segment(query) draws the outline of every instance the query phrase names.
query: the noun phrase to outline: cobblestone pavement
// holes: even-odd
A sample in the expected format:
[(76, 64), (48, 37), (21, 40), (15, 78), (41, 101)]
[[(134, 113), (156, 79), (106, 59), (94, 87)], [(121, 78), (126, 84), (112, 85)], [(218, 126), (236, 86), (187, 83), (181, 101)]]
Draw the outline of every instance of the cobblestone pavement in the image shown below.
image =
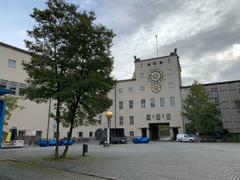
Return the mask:
[[(82, 144), (71, 146), (69, 154), (72, 158), (71, 160), (55, 161), (44, 160), (43, 158), (53, 154), (54, 149), (53, 147), (43, 148), (37, 147), (18, 149), (0, 150), (0, 174), (10, 178), (6, 172), (10, 172), (14, 174), (16, 167), (9, 162), (6, 167), (4, 164), (5, 160), (17, 160), (29, 164), (34, 164), (34, 167), (45, 167), (49, 171), (53, 170), (58, 178), (59, 179), (65, 179), (60, 173), (65, 173), (78, 179), (92, 179), (97, 177), (105, 179), (140, 179), (147, 180), (145, 179), (188, 180), (213, 180), (240, 180), (240, 144), (224, 143), (188, 143), (166, 142), (152, 142), (149, 144), (137, 144), (113, 145), (110, 147), (104, 147), (94, 144), (89, 144), (89, 151), (86, 157), (81, 157), (82, 151)], [(27, 172), (28, 167), (24, 167), (25, 177), (31, 176)], [(76, 173), (85, 177), (78, 178), (75, 173)], [(36, 174), (41, 176), (41, 170)], [(30, 172), (34, 174), (34, 170)]]

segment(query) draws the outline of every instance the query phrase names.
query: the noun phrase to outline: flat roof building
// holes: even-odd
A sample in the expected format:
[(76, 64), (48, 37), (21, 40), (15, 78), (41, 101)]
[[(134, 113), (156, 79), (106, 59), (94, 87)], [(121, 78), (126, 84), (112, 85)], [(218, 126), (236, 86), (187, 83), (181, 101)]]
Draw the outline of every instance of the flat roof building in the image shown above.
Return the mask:
[[(235, 103), (235, 101), (240, 99), (240, 80), (236, 80), (238, 81), (233, 81), (219, 82), (213, 83), (203, 84), (208, 94), (211, 101), (217, 101), (221, 104), (218, 108), (220, 114), (219, 117), (223, 124), (224, 129), (226, 129), (231, 133), (240, 133), (240, 111), (237, 107)], [(186, 97), (189, 92), (190, 88), (190, 86), (183, 86), (181, 89), (181, 95), (183, 99)]]
[[(124, 128), (126, 136), (132, 137), (135, 136), (149, 136), (153, 140), (176, 138), (176, 134), (184, 132), (184, 126), (181, 114), (182, 106), (181, 108), (182, 100), (188, 93), (189, 86), (182, 87), (181, 80), (181, 68), (176, 48), (170, 55), (166, 56), (142, 60), (134, 56), (135, 68), (133, 78), (124, 80), (117, 81), (116, 86), (109, 92), (109, 96), (113, 101), (113, 105), (109, 108), (113, 113), (113, 117), (111, 123), (111, 128)], [(8, 123), (8, 128), (17, 128), (19, 137), (38, 135), (45, 139), (48, 131), (49, 137), (53, 137), (56, 126), (54, 120), (48, 121), (49, 107), (49, 103), (41, 104), (22, 99), (19, 103), (26, 108), (22, 110), (15, 110), (11, 118)], [(27, 85), (25, 82), (27, 75), (22, 66), (22, 61), (27, 61), (31, 58), (28, 52), (13, 46), (0, 42), (0, 88), (5, 88), (10, 89), (14, 92), (16, 96), (23, 96), (22, 91)], [(218, 98), (222, 103), (221, 108), (223, 124), (231, 132), (240, 132), (239, 113), (237, 113), (233, 103), (234, 99), (239, 98), (239, 93), (240, 81), (233, 82), (206, 84), (205, 86), (209, 92), (214, 98)], [(73, 137), (93, 137), (96, 129), (101, 128), (107, 128), (107, 120), (105, 112), (96, 116), (99, 122), (96, 126), (80, 127), (74, 129), (73, 133)], [(61, 127), (60, 132), (60, 137), (66, 137), (69, 129)], [(53, 111), (53, 105), (49, 108)]]

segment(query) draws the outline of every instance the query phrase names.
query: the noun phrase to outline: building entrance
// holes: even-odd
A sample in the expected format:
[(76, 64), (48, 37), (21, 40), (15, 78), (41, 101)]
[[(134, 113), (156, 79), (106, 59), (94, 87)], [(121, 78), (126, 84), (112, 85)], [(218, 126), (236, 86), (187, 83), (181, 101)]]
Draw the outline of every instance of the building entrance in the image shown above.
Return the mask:
[(160, 140), (162, 138), (169, 138), (170, 136), (170, 130), (169, 123), (149, 123), (149, 128), (150, 140)]
[(176, 137), (179, 132), (178, 133), (178, 128), (173, 128), (173, 140), (176, 140)]
[(142, 137), (146, 137), (147, 135), (147, 128), (142, 128), (141, 131)]

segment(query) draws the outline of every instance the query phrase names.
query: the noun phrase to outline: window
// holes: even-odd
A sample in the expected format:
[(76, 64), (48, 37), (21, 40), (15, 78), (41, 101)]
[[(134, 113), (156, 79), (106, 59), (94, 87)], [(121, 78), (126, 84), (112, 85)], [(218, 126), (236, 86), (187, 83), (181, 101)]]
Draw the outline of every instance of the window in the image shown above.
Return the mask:
[(145, 91), (145, 86), (140, 86), (140, 91)]
[(155, 108), (155, 99), (154, 98), (150, 98), (150, 106), (151, 108)]
[(218, 89), (216, 88), (211, 88), (211, 97), (214, 98), (218, 98)]
[(216, 88), (211, 88), (211, 92), (209, 93), (211, 93), (211, 97), (213, 101), (218, 101), (219, 100), (219, 96), (218, 89)]
[(145, 108), (146, 107), (146, 103), (145, 99), (141, 99), (141, 108)]
[(133, 92), (133, 87), (129, 87), (128, 90), (129, 92)]
[(134, 131), (129, 131), (129, 135), (131, 136), (134, 136)]
[(89, 132), (89, 137), (93, 137), (93, 132)]
[(170, 97), (170, 105), (171, 107), (175, 106), (175, 98), (174, 97)]
[(10, 59), (8, 61), (8, 67), (12, 68), (16, 68), (16, 62), (17, 61)]
[(0, 80), (0, 88), (5, 88), (6, 90), (7, 86), (7, 80)]
[(129, 109), (133, 109), (133, 100), (129, 100)]
[(83, 132), (80, 132), (78, 133), (79, 137), (83, 137)]
[(102, 115), (99, 115), (99, 123), (101, 126), (102, 122)]
[(162, 114), (162, 118), (164, 119), (164, 114)]
[(146, 117), (147, 120), (151, 120), (151, 115), (149, 114), (147, 114)]
[(119, 125), (123, 125), (123, 116), (119, 116)]
[(153, 65), (157, 65), (157, 62), (155, 61), (154, 60)]
[(165, 106), (164, 99), (165, 98), (160, 98), (160, 107), (164, 107)]
[(23, 130), (19, 130), (18, 137), (20, 138), (24, 138), (25, 134), (25, 131)]
[(144, 79), (144, 73), (140, 73), (139, 75), (140, 79)]
[(40, 138), (42, 138), (42, 131), (36, 131), (36, 136)]
[(16, 94), (16, 89), (17, 83), (15, 82), (10, 82), (10, 88), (8, 89), (12, 90), (12, 93), (15, 94)]
[(168, 63), (170, 63), (170, 59), (168, 59)]
[(171, 120), (171, 114), (169, 113), (166, 114), (166, 119), (169, 120)]
[(19, 95), (22, 96), (24, 95), (24, 89), (28, 86), (26, 84), (20, 83), (19, 86)]
[(130, 121), (130, 125), (134, 125), (134, 116), (129, 116)]
[(70, 135), (70, 132), (67, 132), (67, 137), (71, 136)]
[(123, 88), (119, 88), (119, 94), (123, 93)]
[(123, 109), (123, 101), (119, 101), (119, 109)]
[(160, 61), (160, 64), (162, 64), (162, 61)]
[(148, 67), (149, 66), (152, 64), (148, 63)]
[(161, 118), (160, 114), (156, 114), (156, 120), (160, 120)]

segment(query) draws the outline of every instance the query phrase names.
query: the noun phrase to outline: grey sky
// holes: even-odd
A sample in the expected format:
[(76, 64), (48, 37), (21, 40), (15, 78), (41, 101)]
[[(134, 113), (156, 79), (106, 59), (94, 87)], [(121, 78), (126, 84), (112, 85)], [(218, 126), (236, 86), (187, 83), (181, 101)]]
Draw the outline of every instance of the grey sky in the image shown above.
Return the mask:
[[(115, 59), (114, 64), (114, 75), (118, 80), (131, 78), (134, 70), (133, 56), (136, 55), (142, 59), (156, 57), (155, 34), (158, 34), (159, 50), (159, 55), (163, 56), (167, 55), (177, 46), (182, 68), (182, 74), (183, 84), (187, 85), (192, 83), (194, 79), (204, 83), (211, 82), (240, 79), (240, 73), (239, 69), (240, 65), (240, 1), (236, 0), (170, 0), (87, 0), (70, 0), (67, 2), (73, 2), (79, 4), (82, 8), (95, 11), (97, 16), (97, 22), (101, 23), (114, 30), (116, 34), (114, 41), (114, 45), (112, 49), (112, 53)], [(34, 6), (44, 8), (44, 1), (39, 0), (37, 4), (33, 1), (23, 0), (22, 1), (12, 0), (8, 3), (2, 0), (0, 0), (0, 27), (5, 27), (1, 30), (0, 37), (1, 41), (24, 48), (22, 41), (26, 38), (25, 30), (30, 29), (34, 23), (29, 16)], [(13, 14), (13, 17), (3, 16), (3, 10), (9, 14)], [(15, 32), (15, 39), (13, 35)]]

